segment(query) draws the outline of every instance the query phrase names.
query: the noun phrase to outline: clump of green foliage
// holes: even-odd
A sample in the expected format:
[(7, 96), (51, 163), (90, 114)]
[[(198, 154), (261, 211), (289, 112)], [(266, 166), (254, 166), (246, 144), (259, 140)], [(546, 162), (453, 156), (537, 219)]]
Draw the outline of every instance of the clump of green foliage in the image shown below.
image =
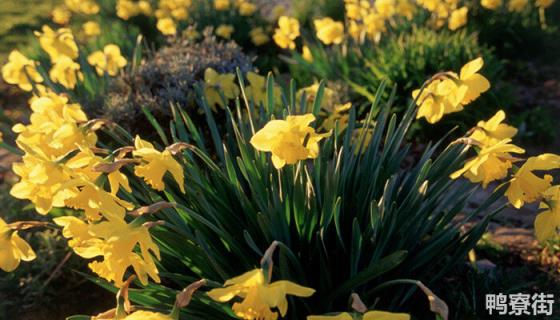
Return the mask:
[[(344, 131), (336, 129), (321, 145), (318, 158), (276, 170), (268, 155), (254, 149), (249, 142), (255, 131), (261, 128), (271, 119), (312, 111), (318, 115), (324, 87), (320, 88), (311, 107), (305, 99), (296, 99), (296, 89), (292, 82), (291, 89), (281, 97), (268, 90), (266, 102), (258, 106), (237, 101), (235, 110), (226, 109), (225, 123), (218, 122), (202, 96), (197, 100), (206, 115), (205, 123), (193, 124), (191, 116), (182, 108), (174, 106), (170, 137), (150, 114), (146, 113), (163, 143), (188, 142), (190, 146), (183, 151), (187, 187), (184, 194), (171, 184), (163, 192), (148, 191), (137, 181), (131, 181), (135, 192), (128, 199), (142, 205), (164, 200), (176, 203), (176, 207), (155, 213), (156, 218), (167, 221), (164, 228), (153, 228), (152, 233), (161, 249), (162, 259), (158, 269), (169, 281), (162, 285), (152, 284), (140, 291), (133, 291), (132, 300), (139, 304), (164, 310), (174, 302), (173, 291), (197, 279), (208, 279), (210, 287), (253, 268), (273, 240), (280, 242), (278, 262), (274, 269), (275, 278), (290, 280), (318, 290), (312, 298), (295, 301), (290, 305), (288, 318), (300, 319), (307, 315), (345, 309), (351, 292), (358, 292), (364, 301), (377, 301), (377, 305), (395, 309), (403, 300), (410, 287), (391, 295), (382, 294), (383, 284), (393, 279), (411, 278), (433, 283), (448, 273), (479, 240), (496, 209), (464, 233), (460, 230), (463, 223), (489, 208), (500, 196), (499, 191), (472, 212), (459, 219), (469, 196), (479, 187), (450, 179), (449, 174), (460, 167), (467, 147), (456, 144), (443, 149), (441, 140), (416, 158), (405, 139), (414, 117), (414, 104), (410, 106), (400, 119), (391, 114), (391, 102), (382, 102), (383, 85), (363, 122), (356, 120), (356, 109), (351, 111), (349, 123)], [(201, 296), (195, 298), (185, 313), (193, 317), (201, 316), (213, 319), (230, 319), (227, 309)], [(274, 106), (277, 99), (283, 99), (287, 106), (279, 110)], [(273, 78), (269, 75), (267, 88), (274, 88)], [(121, 134), (122, 139), (131, 143), (133, 138)], [(210, 139), (206, 140), (204, 132), (209, 132)], [(374, 110), (383, 110), (375, 117)]]

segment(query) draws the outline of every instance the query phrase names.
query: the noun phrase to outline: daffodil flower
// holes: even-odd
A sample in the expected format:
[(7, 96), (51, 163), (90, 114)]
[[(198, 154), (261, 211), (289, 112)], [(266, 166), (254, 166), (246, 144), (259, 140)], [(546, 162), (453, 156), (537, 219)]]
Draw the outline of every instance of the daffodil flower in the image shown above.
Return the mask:
[(272, 152), (272, 161), (274, 166), (279, 169), (288, 164), (293, 164), (301, 160), (318, 157), (319, 151), (319, 141), (330, 135), (330, 133), (318, 134), (308, 125), (315, 120), (315, 117), (311, 114), (296, 116), (288, 116), (286, 120), (272, 120), (268, 123), (251, 138), (250, 142), (258, 151)]
[(540, 205), (540, 209), (545, 209), (539, 213), (534, 222), (535, 234), (540, 242), (550, 239), (555, 239), (558, 235), (558, 231), (560, 227), (560, 185), (549, 187), (542, 195), (543, 200)]
[(25, 241), (18, 235), (17, 231), (12, 229), (1, 217), (0, 220), (0, 269), (10, 272), (16, 269), (19, 265), (21, 261), (31, 261), (36, 258), (36, 254), (26, 241)]
[(32, 83), (40, 83), (43, 81), (43, 77), (39, 73), (36, 68), (38, 63), (26, 57), (17, 50), (10, 51), (8, 58), (8, 62), (2, 68), (2, 76), (7, 83), (17, 85), (24, 91), (31, 91), (33, 87)]
[(285, 16), (281, 16), (278, 21), (278, 27), (275, 31), (273, 38), (276, 44), (281, 48), (286, 49), (288, 48), (294, 50), (296, 45), (294, 41), (296, 39), (300, 36), (300, 27), (299, 23), (297, 19)]
[[(244, 274), (226, 281), (223, 288), (213, 289), (207, 293), (213, 299), (219, 302), (226, 302), (231, 300), (237, 296), (244, 299), (240, 302), (233, 303), (232, 309), (237, 316), (243, 319), (252, 320), (274, 320), (278, 318), (278, 312), (282, 317), (286, 315), (288, 307), (287, 295), (294, 295), (300, 297), (310, 297), (316, 290), (301, 286), (292, 282), (283, 280), (270, 283), (266, 283), (263, 269), (255, 269)], [(278, 311), (270, 310), (277, 307)]]
[(516, 160), (510, 153), (525, 153), (524, 149), (509, 143), (511, 139), (505, 139), (495, 144), (488, 146), (482, 146), (477, 156), (467, 161), (463, 168), (451, 174), (450, 178), (455, 179), (463, 175), (474, 183), (482, 182), (484, 189), (490, 182), (504, 178), (508, 175), (508, 171), (512, 166), (512, 162)]
[(173, 156), (169, 150), (160, 151), (156, 150), (152, 144), (136, 136), (135, 141), (135, 149), (133, 152), (133, 156), (139, 158), (142, 162), (136, 166), (134, 171), (137, 176), (144, 178), (145, 182), (149, 184), (153, 188), (159, 191), (163, 191), (165, 187), (163, 180), (165, 173), (169, 171), (179, 186), (180, 190), (185, 193), (183, 168), (173, 157)]
[(512, 205), (516, 208), (520, 208), (526, 203), (530, 203), (542, 198), (542, 194), (551, 186), (552, 179), (551, 175), (545, 174), (542, 178), (536, 175), (533, 171), (539, 171), (556, 169), (560, 168), (560, 155), (547, 153), (534, 157), (530, 157), (514, 174), (512, 178), (509, 182), (509, 186), (505, 194)]
[(83, 75), (80, 69), (80, 65), (68, 57), (66, 56), (60, 56), (56, 61), (49, 73), (51, 80), (62, 85), (68, 89), (74, 89), (78, 81), (83, 81)]
[(485, 145), (492, 145), (502, 140), (506, 139), (510, 139), (518, 133), (516, 128), (503, 123), (502, 123), (505, 119), (506, 116), (504, 110), (499, 110), (494, 116), (487, 121), (479, 121), (473, 132), (469, 137)]
[(239, 89), (234, 82), (235, 78), (235, 75), (230, 73), (222, 74), (217, 73), (213, 68), (209, 68), (205, 70), (204, 77), (204, 91), (208, 106), (214, 110), (216, 104), (223, 108), (225, 107), (224, 102), (220, 94), (221, 91), (226, 99), (233, 99), (239, 95)]
[(314, 20), (314, 24), (317, 34), (317, 38), (325, 44), (327, 45), (334, 44), (339, 44), (343, 41), (344, 37), (344, 27), (343, 22), (335, 21), (331, 18), (327, 17), (327, 18), (318, 19)]
[(120, 49), (117, 45), (109, 44), (104, 47), (103, 51), (98, 51), (94, 52), (88, 56), (87, 60), (90, 65), (94, 66), (98, 75), (102, 76), (106, 71), (109, 76), (116, 76), (121, 69), (127, 64), (127, 60), (122, 55)]
[(78, 57), (78, 48), (71, 30), (67, 28), (60, 28), (55, 31), (48, 26), (44, 25), (41, 32), (36, 31), (35, 34), (38, 37), (41, 48), (47, 52), (50, 57), (52, 62), (56, 62), (61, 56), (66, 56), (73, 60)]

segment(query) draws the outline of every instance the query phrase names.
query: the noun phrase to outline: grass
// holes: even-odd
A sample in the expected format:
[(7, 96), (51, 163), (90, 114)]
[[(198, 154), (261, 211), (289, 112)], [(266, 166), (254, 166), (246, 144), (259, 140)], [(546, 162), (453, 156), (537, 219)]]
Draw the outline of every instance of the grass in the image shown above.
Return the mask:
[(43, 23), (48, 21), (50, 13), (56, 4), (63, 2), (60, 0), (2, 0), (0, 3), (0, 21), (3, 21), (0, 25), (0, 63), (3, 63), (12, 49), (17, 48), (25, 48), (32, 38), (32, 34), (31, 30), (39, 29)]

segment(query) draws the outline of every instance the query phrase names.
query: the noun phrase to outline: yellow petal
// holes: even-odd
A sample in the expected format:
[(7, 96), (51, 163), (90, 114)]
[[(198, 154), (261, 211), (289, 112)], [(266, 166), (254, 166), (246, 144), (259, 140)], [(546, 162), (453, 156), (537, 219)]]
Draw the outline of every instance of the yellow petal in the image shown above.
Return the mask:
[(484, 63), (483, 59), (480, 57), (469, 62), (462, 67), (460, 73), (460, 79), (463, 80), (469, 78), (476, 73), (483, 67)]

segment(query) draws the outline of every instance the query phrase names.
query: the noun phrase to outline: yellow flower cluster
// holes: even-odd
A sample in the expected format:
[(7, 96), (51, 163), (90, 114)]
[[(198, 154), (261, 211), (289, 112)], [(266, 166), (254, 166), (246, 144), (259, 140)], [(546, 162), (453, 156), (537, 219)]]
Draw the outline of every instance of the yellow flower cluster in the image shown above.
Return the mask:
[(189, 15), (189, 11), (188, 11), (192, 4), (192, 0), (160, 0), (155, 15), (158, 19), (157, 26), (158, 30), (165, 35), (175, 35), (177, 32), (177, 22), (183, 21), (188, 19)]
[(249, 34), (251, 38), (252, 43), (256, 46), (261, 46), (269, 42), (270, 41), (270, 37), (269, 36), (266, 32), (263, 27), (256, 27), (251, 30)]
[(232, 9), (236, 9), (241, 16), (250, 16), (255, 13), (257, 9), (257, 5), (247, 0), (214, 0), (214, 9), (218, 11), (224, 11)]
[(82, 28), (85, 35), (89, 37), (93, 37), (97, 36), (101, 33), (101, 29), (98, 23), (94, 21), (88, 21), (82, 25)]
[(327, 45), (334, 44), (339, 44), (343, 41), (344, 37), (344, 26), (342, 22), (335, 21), (331, 18), (327, 17), (327, 18), (318, 19), (314, 20), (314, 24), (317, 34), (317, 38), (325, 44)]
[[(540, 208), (545, 210), (535, 219), (535, 231), (538, 239), (542, 241), (556, 237), (560, 228), (560, 212), (558, 204), (560, 186), (552, 186), (553, 178), (550, 174), (539, 175), (539, 172), (560, 169), (560, 155), (547, 153), (529, 158), (519, 167), (514, 164), (524, 160), (516, 156), (522, 154), (526, 151), (510, 142), (517, 133), (517, 129), (504, 123), (506, 116), (504, 111), (500, 110), (487, 121), (479, 121), (476, 127), (471, 130), (468, 136), (457, 141), (474, 146), (477, 155), (467, 160), (462, 169), (458, 170), (450, 175), (453, 180), (463, 176), (475, 183), (481, 183), (485, 189), (492, 182), (507, 179), (505, 195), (513, 207), (520, 208), (527, 203), (541, 201)], [(478, 58), (464, 65), (459, 75), (452, 72), (440, 73), (430, 79), (423, 89), (414, 91), (413, 95), (419, 108), (416, 118), (425, 117), (429, 123), (436, 123), (446, 114), (462, 110), (464, 105), (468, 104), (478, 98), (481, 94), (489, 89), (490, 84), (486, 78), (477, 72), (483, 67), (483, 58)]]
[[(261, 76), (254, 72), (248, 72), (246, 76), (248, 81), (250, 85), (245, 88), (245, 93), (247, 97), (251, 100), (257, 105), (264, 104), (267, 100), (267, 82), (265, 77)], [(277, 98), (281, 96), (281, 89), (276, 83), (273, 88), (273, 96), (276, 97), (275, 102), (280, 105), (281, 101)]]
[[(41, 48), (49, 55), (52, 66), (47, 74), (52, 82), (57, 83), (68, 89), (74, 89), (78, 83), (84, 81), (84, 76), (81, 70), (81, 65), (76, 61), (79, 55), (79, 51), (71, 30), (67, 28), (62, 28), (55, 30), (46, 25), (41, 30), (34, 33), (38, 37)], [(10, 53), (8, 61), (2, 68), (2, 75), (7, 83), (18, 85), (22, 90), (31, 91), (34, 85), (39, 92), (45, 92), (49, 90), (40, 84), (45, 80), (37, 68), (39, 63), (27, 58), (16, 49)], [(101, 77), (105, 73), (114, 76), (128, 63), (121, 53), (119, 47), (113, 44), (108, 44), (103, 50), (92, 53), (87, 59)], [(92, 36), (100, 33), (99, 25), (95, 22), (91, 21), (82, 25), (87, 36)]]
[(465, 105), (469, 104), (490, 88), (490, 83), (484, 76), (478, 73), (484, 63), (482, 57), (469, 62), (462, 67), (459, 75), (453, 72), (449, 72), (437, 75), (425, 88), (414, 90), (412, 95), (419, 107), (417, 115), (417, 118), (425, 117), (428, 122), (433, 124), (439, 121), (446, 114), (462, 111)]
[(65, 0), (63, 4), (56, 6), (51, 13), (52, 19), (53, 22), (60, 25), (67, 25), (71, 21), (72, 13), (86, 15), (91, 15), (98, 14), (100, 10), (99, 6), (95, 0)]
[(146, 0), (117, 0), (116, 5), (116, 15), (122, 19), (127, 20), (134, 16), (143, 15), (149, 16), (152, 15), (152, 7), (150, 2)]
[[(204, 92), (208, 106), (215, 111), (215, 104), (219, 105), (221, 108), (225, 108), (227, 100), (234, 99), (238, 96), (240, 92), (238, 87), (235, 83), (235, 75), (230, 73), (220, 74), (211, 68), (205, 69), (204, 78)], [(223, 95), (223, 98), (220, 93), (220, 91)]]
[(348, 34), (356, 41), (362, 43), (366, 38), (376, 42), (380, 40), (381, 36), (386, 30), (386, 24), (392, 20), (399, 17), (403, 17), (409, 20), (413, 18), (415, 7), (410, 0), (379, 0), (372, 3), (366, 0), (345, 0), (345, 10), (348, 23)]
[(217, 35), (225, 39), (230, 39), (232, 34), (234, 31), (234, 27), (231, 25), (222, 24), (217, 27), (215, 32), (216, 34)]
[(443, 27), (446, 23), (450, 30), (455, 30), (466, 25), (467, 21), (468, 8), (465, 6), (459, 8), (459, 0), (418, 0), (417, 3), (427, 10), (432, 14), (432, 18), (436, 27)]
[[(101, 277), (120, 285), (128, 268), (132, 267), (142, 283), (147, 283), (149, 277), (159, 282), (158, 273), (153, 256), (159, 260), (159, 250), (152, 240), (149, 231), (150, 224), (143, 224), (145, 218), (139, 217), (130, 223), (126, 222), (126, 212), (134, 209), (132, 205), (116, 196), (120, 190), (131, 192), (128, 179), (119, 169), (127, 163), (135, 163), (135, 173), (156, 190), (164, 189), (163, 179), (166, 172), (170, 172), (183, 192), (183, 169), (168, 150), (161, 152), (155, 149), (153, 145), (137, 137), (132, 152), (133, 159), (124, 159), (124, 155), (119, 155), (114, 164), (112, 158), (102, 158), (96, 154), (104, 151), (96, 147), (97, 137), (94, 131), (95, 125), (89, 122), (80, 105), (69, 103), (67, 97), (46, 91), (31, 99), (31, 115), (29, 124), (16, 124), (12, 130), (18, 134), (16, 143), (24, 153), (21, 162), (13, 164), (13, 170), (21, 179), (11, 189), (10, 194), (15, 197), (32, 201), (39, 213), (46, 214), (54, 207), (69, 207), (84, 212), (84, 219), (71, 216), (55, 218), (55, 222), (64, 227), (63, 235), (70, 239), (69, 244), (77, 254), (85, 258), (99, 258), (90, 264), (90, 268)], [(104, 173), (108, 177), (110, 192), (96, 184)], [(21, 242), (12, 235), (11, 241)], [(31, 255), (22, 255), (22, 259)]]
[(127, 64), (127, 60), (121, 55), (121, 52), (119, 47), (113, 44), (109, 44), (104, 47), (103, 51), (96, 51), (88, 56), (87, 60), (90, 65), (94, 66), (98, 75), (102, 76), (106, 73), (111, 76), (116, 76), (121, 69)]
[(90, 15), (99, 13), (100, 8), (98, 4), (97, 4), (95, 0), (65, 0), (64, 2), (67, 8), (71, 11), (75, 13), (85, 14), (86, 15)]
[(17, 85), (24, 91), (31, 91), (33, 87), (33, 83), (40, 83), (44, 80), (40, 73), (36, 70), (39, 63), (27, 58), (17, 50), (13, 50), (9, 55), (7, 63), (2, 68), (2, 75), (6, 83)]
[(558, 204), (560, 197), (560, 185), (552, 186), (553, 177), (548, 174), (540, 175), (536, 172), (560, 169), (560, 155), (547, 153), (528, 158), (519, 168), (512, 164), (522, 160), (511, 155), (513, 153), (522, 154), (524, 150), (510, 143), (517, 130), (500, 122), (506, 117), (504, 111), (499, 111), (496, 115), (486, 122), (480, 121), (469, 138), (473, 140), (477, 149), (477, 156), (469, 160), (462, 169), (451, 175), (452, 179), (463, 175), (473, 182), (482, 182), (485, 188), (492, 181), (507, 178), (511, 168), (513, 173), (509, 178), (505, 194), (511, 204), (516, 208), (520, 208), (527, 203), (541, 201), (540, 208), (544, 209), (537, 217), (535, 221), (535, 232), (539, 240), (543, 241), (557, 237), (560, 226), (560, 208)]
[(60, 25), (65, 25), (69, 23), (72, 15), (72, 12), (65, 6), (64, 5), (60, 5), (60, 6), (55, 7), (51, 13), (53, 22)]
[(297, 19), (285, 16), (281, 16), (278, 21), (278, 28), (276, 28), (274, 33), (273, 38), (276, 44), (281, 48), (286, 49), (288, 48), (292, 50), (296, 47), (295, 41), (300, 35), (300, 27), (299, 23)]

